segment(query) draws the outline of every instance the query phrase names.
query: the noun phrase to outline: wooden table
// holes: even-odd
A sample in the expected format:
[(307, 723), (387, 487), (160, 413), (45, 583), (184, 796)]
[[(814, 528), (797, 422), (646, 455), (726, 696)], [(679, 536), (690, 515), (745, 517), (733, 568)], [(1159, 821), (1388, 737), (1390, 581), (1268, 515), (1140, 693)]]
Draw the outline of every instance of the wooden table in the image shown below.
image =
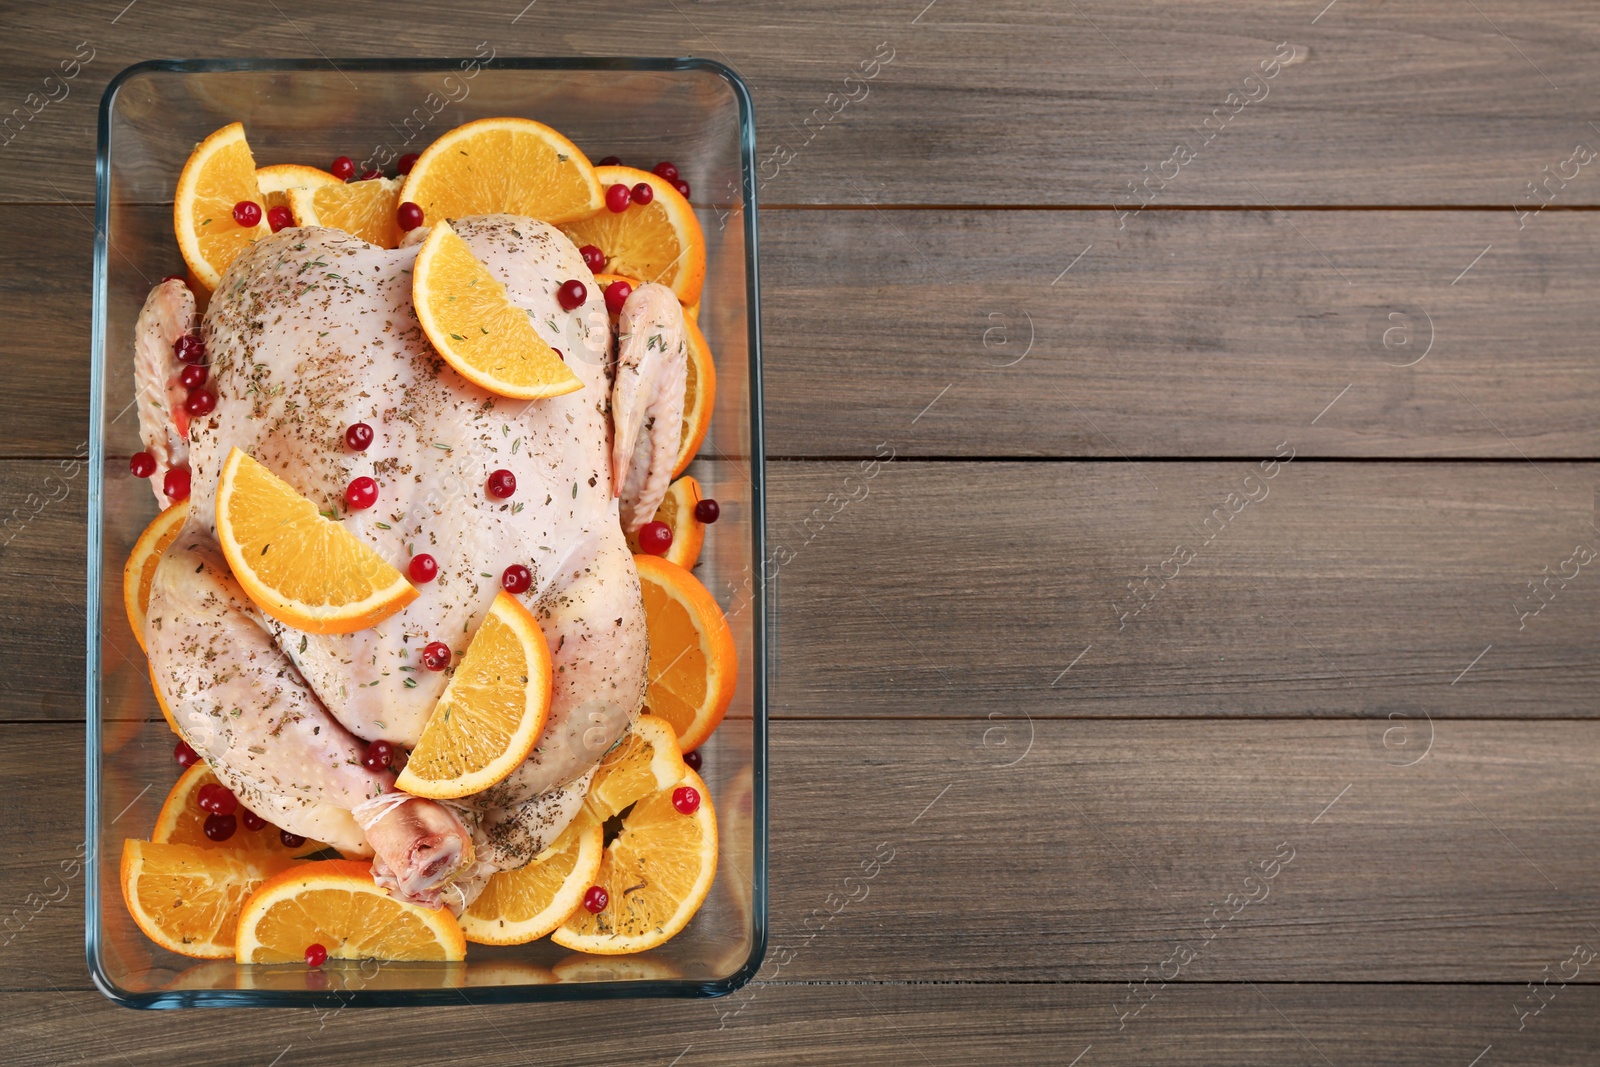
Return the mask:
[[(23, 506), (86, 437), (94, 110), (105, 81), (134, 60), (171, 55), (399, 55), (700, 54), (731, 64), (753, 85), (760, 125), (771, 533), (792, 555), (777, 577), (772, 717), (772, 948), (760, 980), (726, 1000), (382, 1011), (134, 1013), (111, 1006), (90, 985), (82, 957), (82, 895), (46, 907), (0, 948), (0, 1059), (17, 1064), (1030, 1063), (1477, 1064), (1594, 1062), (1596, 1045), (1600, 751), (1596, 514), (1599, 141), (1600, 11), (1554, 0), (1202, 2), (911, 0), (907, 3), (388, 4), (381, 14), (303, 3), (180, 5), (106, 0), (73, 8), (10, 5), (0, 43), (0, 103), (17, 108), (75, 53), (93, 58), (0, 152), (0, 307), (4, 307), (0, 512)], [(0, 900), (10, 914), (82, 840), (83, 476), (0, 550), (6, 668), (0, 676), (0, 800), (8, 814)], [(814, 931), (800, 924), (876, 857), (870, 892)], [(886, 457), (863, 500), (828, 503), (862, 459)]]

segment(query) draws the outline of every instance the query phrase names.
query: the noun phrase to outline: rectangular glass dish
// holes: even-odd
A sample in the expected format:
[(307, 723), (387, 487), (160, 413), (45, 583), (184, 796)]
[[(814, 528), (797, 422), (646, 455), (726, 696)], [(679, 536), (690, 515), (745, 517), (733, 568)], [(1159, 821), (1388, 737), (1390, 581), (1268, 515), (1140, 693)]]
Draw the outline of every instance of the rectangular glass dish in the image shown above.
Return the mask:
[[(653, 996), (717, 996), (738, 989), (759, 967), (767, 940), (767, 776), (764, 560), (764, 485), (753, 122), (749, 93), (736, 73), (701, 59), (509, 59), (484, 49), (462, 60), (210, 60), (146, 62), (124, 71), (108, 85), (99, 112), (88, 519), (86, 949), (92, 979), (110, 999), (130, 1007), (420, 1005)], [(564, 133), (594, 159), (613, 154), (639, 166), (670, 158), (690, 184), (707, 243), (707, 273), (698, 320), (715, 358), (714, 420), (690, 472), (722, 507), (694, 573), (725, 609), (739, 652), (739, 686), (724, 723), (700, 750), (719, 828), (720, 864), (710, 895), (688, 928), (645, 955), (606, 957), (573, 954), (544, 940), (513, 948), (470, 945), (466, 962), (454, 964), (329, 963), (318, 971), (191, 959), (164, 950), (140, 933), (123, 903), (118, 873), (124, 838), (147, 838), (179, 770), (173, 758), (174, 735), (157, 708), (142, 653), (122, 608), (122, 570), (135, 541), (158, 510), (147, 483), (130, 475), (128, 458), (141, 447), (134, 404), (133, 331), (145, 294), (163, 276), (184, 271), (172, 229), (172, 200), (180, 170), (196, 142), (232, 121), (244, 122), (258, 166), (291, 162), (324, 166), (340, 154), (392, 174), (394, 160), (466, 121), (491, 116), (531, 117)]]

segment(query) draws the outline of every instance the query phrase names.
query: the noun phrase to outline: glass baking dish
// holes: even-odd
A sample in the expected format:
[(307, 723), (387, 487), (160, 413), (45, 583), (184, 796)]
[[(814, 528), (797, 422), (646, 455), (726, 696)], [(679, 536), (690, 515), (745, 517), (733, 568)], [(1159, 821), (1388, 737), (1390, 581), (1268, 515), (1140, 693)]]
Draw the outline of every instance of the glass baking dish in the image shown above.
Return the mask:
[[(756, 562), (764, 558), (764, 486), (753, 120), (749, 90), (726, 66), (700, 59), (508, 59), (486, 47), (462, 60), (207, 60), (146, 62), (126, 69), (108, 85), (99, 112), (88, 526), (86, 944), (90, 974), (108, 998), (130, 1007), (408, 1005), (654, 996), (717, 996), (738, 989), (759, 967), (767, 937), (765, 597)], [(148, 288), (183, 267), (170, 224), (177, 175), (194, 144), (229, 121), (243, 121), (259, 166), (286, 161), (325, 165), (340, 154), (393, 173), (393, 161), (464, 121), (498, 115), (533, 117), (565, 133), (595, 160), (611, 154), (644, 166), (671, 158), (689, 183), (708, 244), (708, 268), (699, 321), (714, 353), (718, 379), (712, 428), (690, 471), (723, 506), (695, 572), (726, 610), (740, 653), (738, 692), (724, 723), (705, 746), (703, 771), (719, 817), (720, 865), (710, 896), (692, 923), (669, 943), (644, 956), (577, 956), (544, 940), (518, 947), (471, 946), (462, 964), (326, 964), (320, 972), (188, 959), (161, 949), (142, 935), (125, 909), (118, 881), (123, 838), (146, 837), (179, 770), (172, 756), (174, 737), (155, 705), (142, 655), (121, 608), (121, 566), (157, 507), (146, 484), (130, 475), (127, 458), (140, 447), (133, 402), (132, 333)]]

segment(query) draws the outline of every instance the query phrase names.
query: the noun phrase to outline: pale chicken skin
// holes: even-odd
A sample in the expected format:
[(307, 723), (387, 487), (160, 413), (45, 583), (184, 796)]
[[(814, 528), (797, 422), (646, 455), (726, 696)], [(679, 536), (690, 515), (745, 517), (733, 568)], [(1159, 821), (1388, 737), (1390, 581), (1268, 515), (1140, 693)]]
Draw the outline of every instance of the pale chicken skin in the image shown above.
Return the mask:
[[(636, 717), (644, 697), (648, 647), (639, 583), (622, 521), (652, 515), (670, 479), (681, 419), (686, 358), (682, 310), (669, 288), (642, 284), (618, 317), (616, 352), (601, 292), (571, 242), (555, 228), (527, 218), (495, 216), (455, 221), (456, 230), (583, 382), (575, 393), (529, 402), (492, 395), (461, 378), (434, 351), (412, 311), (411, 270), (422, 231), (413, 231), (405, 247), (386, 251), (332, 229), (286, 229), (243, 252), (224, 275), (203, 322), (217, 407), (188, 426), (191, 516), (156, 571), (145, 633), (154, 677), (186, 738), (248, 807), (284, 828), (373, 859), (378, 881), (406, 899), (463, 907), (489, 872), (522, 865), (547, 846), (578, 810), (593, 767)], [(552, 654), (554, 685), (549, 721), (528, 762), (491, 790), (447, 805), (418, 798), (393, 807), (393, 774), (360, 765), (368, 740), (413, 747), (450, 676), (424, 668), (421, 652), (433, 640), (464, 653), (512, 563), (528, 567), (534, 586), (519, 597), (537, 617)], [(214, 538), (218, 473), (233, 446), (253, 456), (405, 573), (413, 554), (432, 554), (439, 572), (407, 607), (375, 627), (344, 635), (303, 634), (259, 612), (234, 582)], [(160, 365), (159, 350), (186, 294), (175, 280), (156, 287), (147, 303), (138, 357), (140, 391), (161, 396), (179, 364)], [(140, 405), (144, 441), (167, 444), (162, 464), (183, 462), (161, 404)], [(377, 504), (356, 512), (345, 506), (344, 488), (363, 475), (379, 483)], [(572, 277), (587, 284), (587, 303), (564, 312), (554, 293)], [(516, 476), (515, 495), (500, 500), (485, 491), (489, 474), (501, 468)], [(374, 440), (363, 452), (347, 447), (344, 432), (355, 422), (371, 426)]]

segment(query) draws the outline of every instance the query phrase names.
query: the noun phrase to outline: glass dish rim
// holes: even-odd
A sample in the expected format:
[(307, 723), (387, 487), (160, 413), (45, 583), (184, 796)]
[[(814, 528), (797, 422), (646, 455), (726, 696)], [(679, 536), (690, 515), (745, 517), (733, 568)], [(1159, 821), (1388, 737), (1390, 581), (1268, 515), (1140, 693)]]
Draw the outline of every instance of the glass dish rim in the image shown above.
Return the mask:
[[(386, 1007), (455, 1004), (466, 999), (465, 987), (409, 990), (159, 990), (139, 992), (122, 989), (102, 968), (100, 958), (101, 860), (99, 852), (101, 783), (100, 651), (105, 442), (103, 433), (110, 209), (110, 121), (115, 96), (127, 81), (148, 74), (326, 71), (424, 73), (457, 69), (460, 58), (222, 58), (147, 60), (128, 66), (110, 80), (100, 100), (97, 119), (96, 198), (92, 296), (86, 619), (85, 948), (92, 983), (113, 1003), (142, 1010), (192, 1007)], [(667, 979), (473, 988), (471, 1003), (494, 1004), (632, 998), (712, 998), (732, 994), (758, 972), (768, 947), (768, 871), (767, 600), (764, 580), (752, 582), (752, 897), (753, 944), (745, 962), (729, 976), (714, 980)], [(759, 568), (765, 559), (765, 465), (753, 101), (746, 82), (724, 63), (697, 57), (496, 57), (494, 69), (710, 73), (728, 82), (738, 102), (747, 306), (750, 457), (751, 558)]]

